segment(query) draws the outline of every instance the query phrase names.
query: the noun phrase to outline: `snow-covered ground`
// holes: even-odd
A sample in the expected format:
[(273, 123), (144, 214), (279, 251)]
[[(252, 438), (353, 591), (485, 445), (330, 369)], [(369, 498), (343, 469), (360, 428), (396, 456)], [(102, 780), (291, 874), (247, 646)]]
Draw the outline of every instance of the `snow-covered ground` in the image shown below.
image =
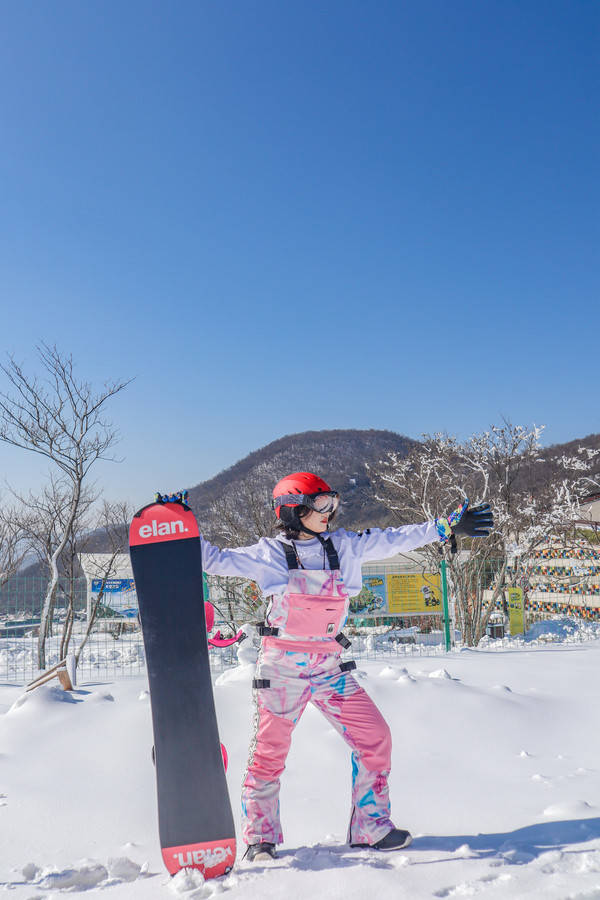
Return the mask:
[[(392, 854), (351, 850), (344, 842), (349, 808), (350, 752), (317, 711), (309, 706), (296, 731), (283, 782), (281, 801), (285, 838), (278, 861), (253, 867), (239, 860), (230, 876), (203, 884), (197, 875), (171, 880), (163, 868), (157, 838), (149, 697), (144, 677), (81, 685), (72, 695), (51, 684), (24, 696), (21, 688), (0, 684), (0, 888), (16, 900), (57, 900), (65, 893), (86, 892), (86, 896), (136, 900), (175, 897), (196, 900), (221, 893), (233, 900), (321, 898), (422, 898), (428, 897), (553, 898), (587, 900), (600, 897), (600, 705), (598, 701), (600, 639), (578, 643), (573, 634), (567, 642), (530, 647), (506, 642), (505, 647), (402, 659), (390, 665), (380, 661), (360, 662), (358, 677), (386, 715), (393, 731), (392, 812), (397, 825), (410, 828), (416, 838), (411, 848)], [(251, 719), (251, 665), (243, 665), (216, 676), (215, 693), (222, 738), (229, 752), (228, 779), (236, 816)]]

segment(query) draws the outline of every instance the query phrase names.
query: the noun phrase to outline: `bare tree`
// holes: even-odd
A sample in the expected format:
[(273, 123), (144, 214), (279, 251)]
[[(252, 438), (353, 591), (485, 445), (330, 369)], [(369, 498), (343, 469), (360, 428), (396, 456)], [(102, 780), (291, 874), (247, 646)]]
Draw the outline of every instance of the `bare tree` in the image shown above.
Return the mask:
[[(230, 546), (241, 546), (255, 544), (259, 539), (273, 534), (275, 519), (269, 500), (272, 483), (275, 479), (269, 466), (262, 464), (252, 475), (237, 483), (234, 490), (227, 490), (210, 508), (211, 535), (216, 540)], [(257, 585), (247, 579), (215, 576), (209, 576), (211, 599), (216, 610), (234, 632), (244, 623), (264, 616), (265, 601)]]
[(219, 499), (212, 504), (210, 511), (211, 532), (217, 540), (221, 540), (229, 546), (240, 546), (252, 544), (261, 538), (272, 535), (275, 522), (274, 512), (269, 501), (273, 482), (273, 476), (269, 467), (263, 464), (252, 475), (236, 483), (235, 488), (225, 490)]
[[(88, 575), (100, 581), (92, 607), (89, 612), (86, 629), (75, 653), (75, 660), (77, 665), (97, 619), (104, 598), (107, 581), (117, 575), (119, 557), (128, 550), (128, 524), (133, 515), (133, 508), (125, 502), (109, 503), (105, 501), (100, 511), (87, 548), (83, 545), (81, 551), (86, 552), (86, 566)], [(91, 538), (104, 549), (101, 553), (94, 554)]]
[[(64, 477), (60, 478), (51, 474), (48, 482), (38, 495), (31, 493), (26, 497), (13, 493), (20, 503), (22, 528), (30, 549), (34, 553), (46, 572), (51, 573), (55, 550), (65, 532), (70, 514), (72, 494), (71, 485)], [(60, 646), (60, 659), (65, 657), (69, 644), (75, 611), (75, 581), (79, 574), (78, 554), (80, 541), (85, 540), (85, 536), (90, 527), (90, 509), (97, 499), (97, 494), (89, 487), (83, 487), (81, 493), (76, 514), (67, 535), (62, 552), (56, 561), (58, 576), (55, 597), (45, 622), (44, 642), (53, 633), (54, 615), (56, 594), (60, 591), (66, 602)]]
[(23, 526), (23, 518), (22, 511), (18, 508), (13, 506), (0, 508), (0, 587), (7, 583), (20, 568), (30, 550), (27, 534)]
[(91, 385), (76, 376), (72, 357), (63, 355), (55, 348), (42, 343), (38, 348), (38, 354), (44, 375), (43, 379), (27, 374), (12, 356), (0, 367), (9, 382), (9, 393), (0, 392), (0, 441), (28, 450), (48, 459), (59, 471), (65, 484), (69, 486), (68, 506), (63, 526), (56, 530), (50, 561), (50, 577), (42, 609), (38, 648), (38, 666), (45, 668), (45, 644), (49, 619), (55, 600), (59, 579), (59, 560), (68, 542), (82, 502), (82, 493), (91, 469), (99, 459), (115, 459), (109, 454), (117, 439), (117, 432), (104, 417), (107, 402), (125, 388), (129, 382), (108, 382), (101, 391), (95, 392)]

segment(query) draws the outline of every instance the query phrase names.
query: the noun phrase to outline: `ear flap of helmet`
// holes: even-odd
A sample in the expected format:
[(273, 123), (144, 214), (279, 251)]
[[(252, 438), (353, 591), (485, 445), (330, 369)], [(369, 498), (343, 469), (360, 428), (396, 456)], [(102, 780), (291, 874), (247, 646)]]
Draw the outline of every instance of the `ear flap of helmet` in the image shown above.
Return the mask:
[(279, 509), (279, 517), (283, 524), (294, 530), (300, 531), (302, 527), (298, 511), (300, 507), (281, 506)]

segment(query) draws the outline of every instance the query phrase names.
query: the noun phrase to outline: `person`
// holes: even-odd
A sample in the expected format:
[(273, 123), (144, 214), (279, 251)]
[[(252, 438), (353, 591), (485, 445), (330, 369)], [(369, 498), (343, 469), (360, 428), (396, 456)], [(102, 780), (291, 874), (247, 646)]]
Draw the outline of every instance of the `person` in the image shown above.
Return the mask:
[(390, 851), (406, 847), (412, 839), (408, 829), (396, 828), (391, 818), (388, 782), (391, 762), (391, 735), (388, 725), (374, 702), (353, 676), (354, 661), (341, 662), (341, 651), (351, 644), (341, 631), (348, 615), (349, 597), (358, 594), (362, 586), (361, 564), (371, 560), (382, 559), (438, 541), (454, 540), (454, 535), (486, 536), (494, 523), (488, 504), (469, 510), (468, 499), (449, 516), (424, 523), (355, 532), (330, 528), (339, 504), (339, 495), (317, 474), (297, 471), (279, 480), (273, 491), (273, 506), (278, 522), (278, 538), (261, 538), (255, 545), (221, 550), (202, 539), (203, 567), (208, 574), (243, 577), (254, 580), (269, 600), (264, 626), (260, 626), (261, 644), (253, 685), (255, 713), (248, 763), (243, 782), (242, 797), (243, 841), (248, 845), (245, 858), (254, 862), (277, 857), (275, 846), (283, 841), (279, 805), (280, 782), (294, 729), (309, 701), (315, 705), (351, 748), (352, 798), (347, 840), (351, 846)]

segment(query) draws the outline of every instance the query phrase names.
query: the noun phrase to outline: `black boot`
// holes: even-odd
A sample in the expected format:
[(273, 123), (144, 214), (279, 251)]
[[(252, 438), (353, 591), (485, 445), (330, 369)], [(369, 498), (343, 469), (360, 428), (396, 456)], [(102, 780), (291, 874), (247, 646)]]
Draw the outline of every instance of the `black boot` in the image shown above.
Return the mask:
[(275, 844), (268, 842), (262, 842), (249, 845), (243, 858), (247, 858), (249, 862), (259, 861), (258, 862), (268, 861), (278, 858), (275, 848)]
[(359, 848), (366, 848), (375, 849), (381, 851), (395, 851), (409, 846), (412, 842), (412, 836), (408, 831), (394, 828), (386, 835), (381, 839), (372, 845), (361, 843), (352, 843), (350, 847)]

